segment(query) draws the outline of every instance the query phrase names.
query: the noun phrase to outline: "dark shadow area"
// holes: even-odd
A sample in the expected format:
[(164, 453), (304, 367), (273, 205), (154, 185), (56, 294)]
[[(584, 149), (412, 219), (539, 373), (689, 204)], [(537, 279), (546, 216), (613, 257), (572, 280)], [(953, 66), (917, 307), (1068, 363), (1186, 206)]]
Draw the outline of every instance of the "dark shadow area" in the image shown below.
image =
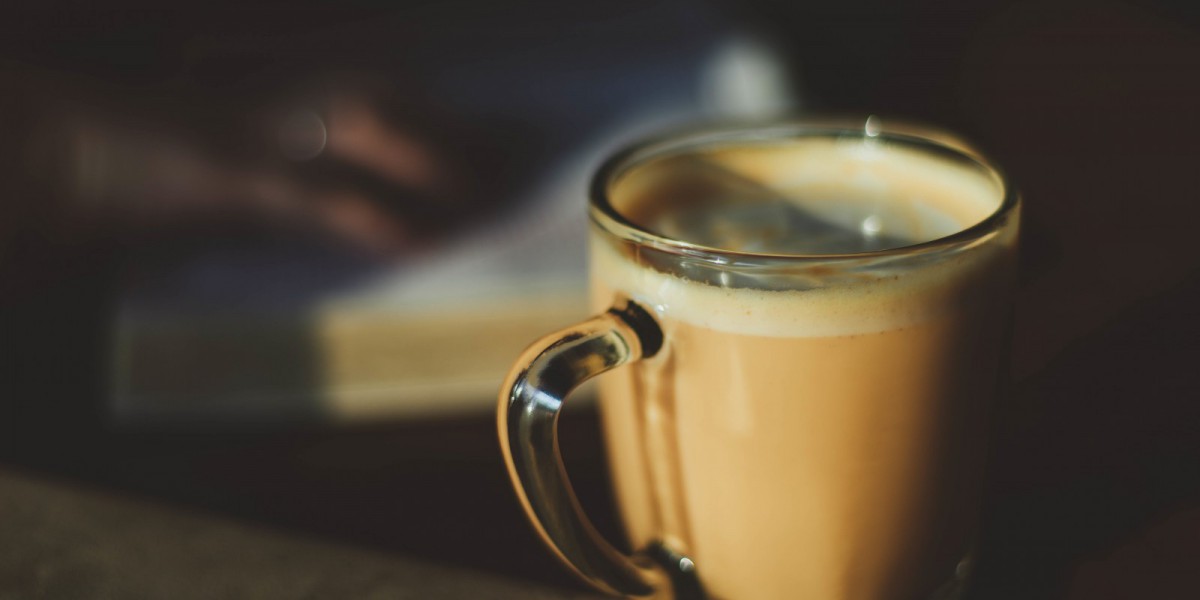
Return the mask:
[[(1040, 374), (1021, 383), (999, 412), (996, 457), (990, 484), (990, 510), (981, 554), (980, 585), (982, 598), (1064, 598), (1072, 571), (1081, 560), (1102, 557), (1138, 532), (1173, 513), (1200, 505), (1200, 382), (1195, 363), (1200, 354), (1200, 274), (1195, 272), (1183, 283), (1162, 296), (1133, 307), (1099, 331), (1078, 341)], [(1186, 597), (1196, 590), (1184, 586), (1189, 574), (1176, 571), (1179, 556), (1196, 550), (1188, 547), (1164, 547), (1158, 580), (1142, 582), (1145, 590), (1155, 597)]]
[[(17, 456), (5, 452), (4, 463), (54, 475), (287, 530), (438, 563), (467, 567), (581, 591), (584, 587), (548, 554), (521, 512), (495, 445), (494, 422), (488, 417), (337, 428), (294, 428), (287, 431), (111, 433), (75, 432), (65, 439), (46, 431), (38, 432), (43, 441), (35, 453), (28, 445)], [(573, 482), (601, 531), (618, 536), (609, 494), (606, 468), (595, 434), (594, 414), (564, 420), (562, 432)]]

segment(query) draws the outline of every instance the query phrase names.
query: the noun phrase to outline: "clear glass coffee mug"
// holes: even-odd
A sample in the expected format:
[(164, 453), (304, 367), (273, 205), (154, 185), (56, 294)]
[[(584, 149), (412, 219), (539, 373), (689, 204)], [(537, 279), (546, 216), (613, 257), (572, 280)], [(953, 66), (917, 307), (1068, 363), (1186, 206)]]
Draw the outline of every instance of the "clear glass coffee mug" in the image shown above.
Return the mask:
[[(632, 596), (865, 600), (956, 597), (964, 586), (976, 527), (988, 412), (1002, 375), (1014, 275), (1020, 200), (993, 165), (956, 137), (925, 127), (887, 124), (873, 118), (862, 121), (815, 120), (675, 135), (637, 145), (606, 162), (593, 181), (590, 198), (592, 301), (598, 316), (537, 341), (518, 360), (500, 393), (498, 424), (502, 450), (521, 504), (549, 548), (578, 574), (604, 592)], [(619, 510), (636, 555), (621, 554), (597, 534), (574, 497), (558, 452), (556, 423), (563, 401), (582, 381), (607, 372), (599, 381), (601, 415)]]

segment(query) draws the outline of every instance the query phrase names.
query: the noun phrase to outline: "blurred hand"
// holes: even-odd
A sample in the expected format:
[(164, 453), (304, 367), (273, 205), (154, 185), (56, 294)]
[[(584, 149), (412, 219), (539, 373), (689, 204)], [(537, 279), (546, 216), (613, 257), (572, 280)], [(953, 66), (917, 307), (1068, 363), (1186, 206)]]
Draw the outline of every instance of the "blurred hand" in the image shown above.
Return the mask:
[(228, 134), (224, 144), (241, 146), (225, 154), (202, 136), (144, 116), (61, 102), (45, 117), (32, 154), (51, 157), (46, 169), (66, 175), (57, 185), (57, 224), (77, 233), (80, 227), (102, 234), (169, 235), (195, 225), (248, 224), (329, 237), (375, 256), (398, 256), (430, 243), (464, 219), (464, 194), (449, 162), (426, 138), (384, 116), (377, 100), (366, 94), (347, 90), (324, 94), (320, 102), (298, 102), (249, 111), (243, 130)]

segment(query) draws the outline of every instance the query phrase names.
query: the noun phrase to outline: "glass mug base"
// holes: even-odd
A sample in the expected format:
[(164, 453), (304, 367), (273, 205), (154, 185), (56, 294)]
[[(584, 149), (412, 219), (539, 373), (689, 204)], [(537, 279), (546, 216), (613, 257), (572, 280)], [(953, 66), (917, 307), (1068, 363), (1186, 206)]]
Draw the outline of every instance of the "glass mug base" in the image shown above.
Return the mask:
[[(667, 576), (669, 583), (656, 591), (652, 598), (662, 600), (738, 600), (718, 597), (706, 594), (700, 581), (695, 563), (689, 558), (671, 550), (661, 543), (655, 543), (641, 553), (655, 562)], [(973, 551), (958, 561), (953, 575), (932, 593), (915, 600), (962, 600), (966, 595), (972, 574), (973, 564)], [(902, 598), (889, 600), (909, 600)]]
[[(539, 340), (522, 355), (501, 389), (497, 415), (501, 446), (517, 495), (536, 530), (562, 562), (601, 591), (633, 597), (688, 597), (690, 586), (722, 600), (808, 597), (831, 600), (921, 597), (972, 541), (977, 521), (989, 408), (1001, 381), (1015, 264), (1019, 201), (992, 164), (956, 138), (933, 129), (867, 122), (817, 120), (669, 136), (633, 147), (610, 160), (594, 179), (591, 202), (592, 319)], [(655, 539), (675, 540), (698, 555), (624, 556), (598, 535), (576, 501), (558, 454), (557, 417), (572, 388), (599, 374), (599, 406), (619, 512), (636, 547)], [(960, 598), (970, 569), (967, 561), (929, 600)]]
[(965, 597), (968, 589), (972, 574), (973, 560), (972, 556), (968, 555), (959, 561), (953, 577), (931, 594), (927, 600), (960, 600)]

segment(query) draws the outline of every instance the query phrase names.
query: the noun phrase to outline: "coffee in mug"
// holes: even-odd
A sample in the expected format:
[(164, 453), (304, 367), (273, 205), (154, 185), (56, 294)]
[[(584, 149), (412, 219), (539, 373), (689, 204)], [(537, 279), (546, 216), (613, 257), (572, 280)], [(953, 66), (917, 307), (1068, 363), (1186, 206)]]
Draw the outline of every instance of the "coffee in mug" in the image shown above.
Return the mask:
[[(501, 393), (499, 426), (505, 453), (519, 496), (542, 536), (562, 559), (602, 590), (629, 595), (870, 600), (951, 597), (963, 588), (977, 525), (988, 416), (1003, 375), (1018, 224), (1018, 199), (994, 167), (969, 146), (944, 133), (908, 125), (883, 127), (874, 119), (865, 122), (815, 121), (685, 134), (648, 142), (614, 157), (597, 175), (591, 195), (592, 306), (601, 316), (542, 340), (523, 355)], [(599, 404), (617, 502), (635, 557), (623, 556), (597, 536), (575, 502), (556, 453), (554, 419), (569, 389), (604, 370), (599, 380)]]

